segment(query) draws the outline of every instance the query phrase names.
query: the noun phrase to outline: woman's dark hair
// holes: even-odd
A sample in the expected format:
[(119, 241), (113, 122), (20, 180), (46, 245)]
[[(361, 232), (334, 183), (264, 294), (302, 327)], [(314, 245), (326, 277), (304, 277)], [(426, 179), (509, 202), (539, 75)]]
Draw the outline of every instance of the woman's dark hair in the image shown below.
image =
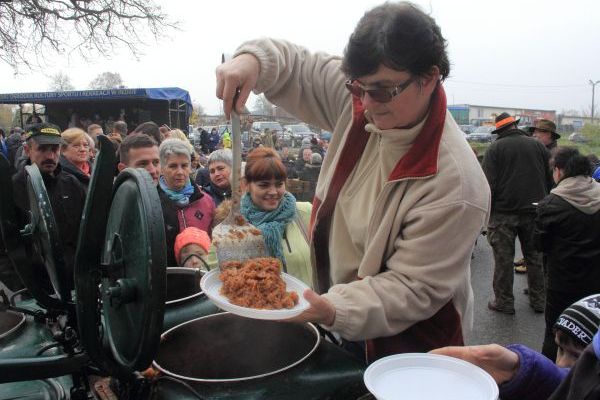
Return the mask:
[(252, 150), (247, 157), (244, 173), (244, 177), (247, 183), (274, 179), (278, 181), (285, 181), (287, 178), (287, 174), (286, 169), (278, 153), (270, 147), (259, 147)]
[(375, 73), (381, 64), (392, 69), (400, 71), (407, 71), (414, 75), (423, 76), (430, 72), (431, 66), (438, 66), (442, 80), (449, 75), (450, 67), (446, 49), (446, 41), (434, 19), (425, 13), (414, 4), (407, 2), (385, 3), (365, 13), (352, 34), (345, 49), (342, 65), (342, 69), (350, 79), (354, 79)]
[(581, 155), (577, 148), (573, 147), (560, 147), (555, 151), (552, 161), (552, 165), (563, 171), (563, 175), (562, 179), (581, 175), (584, 176), (591, 176), (592, 170), (590, 163), (586, 156)]

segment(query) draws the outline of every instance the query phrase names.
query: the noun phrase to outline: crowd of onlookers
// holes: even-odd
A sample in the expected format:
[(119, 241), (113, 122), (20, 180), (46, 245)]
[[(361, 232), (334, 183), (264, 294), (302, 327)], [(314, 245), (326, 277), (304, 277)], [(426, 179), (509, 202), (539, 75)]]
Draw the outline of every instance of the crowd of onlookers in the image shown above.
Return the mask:
[[(157, 188), (163, 212), (166, 241), (167, 266), (198, 266), (216, 262), (210, 242), (212, 228), (219, 222), (219, 216), (227, 213), (232, 190), (230, 180), (232, 165), (231, 139), (227, 131), (216, 140), (212, 151), (203, 152), (213, 147), (194, 146), (181, 130), (160, 126), (150, 121), (131, 129), (122, 121), (113, 121), (111, 132), (105, 132), (99, 124), (89, 124), (85, 130), (73, 126), (63, 131), (51, 123), (36, 123), (11, 129), (5, 140), (3, 133), (0, 149), (8, 161), (10, 172), (13, 176), (14, 198), (22, 226), (28, 222), (29, 200), (26, 187), (27, 177), (25, 166), (35, 164), (40, 169), (55, 215), (63, 249), (68, 276), (72, 275), (79, 225), (100, 136), (107, 136), (118, 158), (117, 173), (128, 167), (145, 169)], [(294, 158), (286, 146), (273, 147), (273, 141), (262, 142), (271, 135), (267, 132), (252, 138), (252, 147), (244, 152), (244, 190), (248, 194), (247, 217), (251, 222), (255, 214), (249, 211), (256, 207), (282, 225), (275, 232), (285, 244), (271, 242), (271, 253), (286, 254), (284, 267), (310, 283), (308, 247), (307, 237), (300, 228), (308, 224), (310, 205), (325, 150), (316, 139), (303, 141), (298, 160)], [(0, 281), (13, 290), (19, 289), (22, 285), (3, 248), (0, 257)], [(298, 188), (293, 182), (304, 182), (303, 189), (292, 194), (286, 190), (286, 186)], [(261, 227), (261, 221), (253, 221), (259, 229), (270, 230), (273, 222)], [(264, 196), (276, 203), (264, 202)], [(306, 256), (297, 260), (298, 254)]]

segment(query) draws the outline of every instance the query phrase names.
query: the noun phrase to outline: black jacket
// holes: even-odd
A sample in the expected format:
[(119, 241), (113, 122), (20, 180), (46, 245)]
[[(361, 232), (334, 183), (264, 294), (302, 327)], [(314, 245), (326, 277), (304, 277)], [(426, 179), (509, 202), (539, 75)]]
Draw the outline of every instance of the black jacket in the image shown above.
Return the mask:
[(492, 197), (492, 212), (519, 213), (526, 212), (535, 213), (535, 206), (531, 203), (537, 203), (547, 195), (551, 187), (552, 177), (549, 168), (549, 152), (540, 142), (528, 136), (522, 130), (512, 129), (505, 132), (500, 133), (498, 139), (490, 145), (485, 154), (482, 166), (490, 186)]
[(209, 139), (209, 134), (206, 130), (202, 129), (200, 135), (200, 139), (201, 151), (205, 154), (209, 154), (210, 150), (209, 149), (210, 140)]
[[(78, 180), (87, 191), (90, 179), (90, 176), (85, 174), (76, 166), (68, 160), (63, 156), (61, 154), (60, 160), (60, 164), (63, 170), (69, 173), (77, 178)], [(90, 173), (92, 169), (92, 167), (90, 164)]]
[(217, 208), (223, 200), (231, 198), (231, 189), (225, 190), (221, 189), (216, 186), (210, 181), (201, 188), (211, 196)]
[(321, 168), (321, 164), (312, 165), (307, 163), (304, 167), (302, 171), (299, 175), (299, 180), (310, 182), (309, 190), (302, 195), (298, 201), (305, 201), (312, 202), (315, 194), (316, 186), (319, 175)]
[[(50, 201), (58, 230), (68, 276), (73, 277), (74, 258), (77, 244), (80, 223), (85, 200), (85, 191), (83, 187), (75, 177), (62, 169), (60, 165), (56, 168), (54, 176), (42, 174), (44, 182)], [(20, 212), (19, 216), (21, 227), (29, 222), (28, 212), (30, 208), (26, 184), (27, 174), (23, 167), (13, 177), (13, 194), (16, 205)]]
[(535, 225), (535, 241), (539, 250), (543, 251), (546, 256), (548, 273), (548, 288), (559, 292), (582, 293), (582, 297), (587, 294), (600, 293), (600, 211), (590, 215), (582, 212), (562, 198), (554, 194), (550, 194), (539, 203)]

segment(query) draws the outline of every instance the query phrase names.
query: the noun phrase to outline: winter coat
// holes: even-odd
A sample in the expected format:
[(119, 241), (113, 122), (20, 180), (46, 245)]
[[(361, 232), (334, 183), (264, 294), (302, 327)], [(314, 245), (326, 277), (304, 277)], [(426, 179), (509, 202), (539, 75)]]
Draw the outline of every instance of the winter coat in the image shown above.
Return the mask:
[[(53, 176), (42, 174), (43, 179), (50, 201), (56, 223), (58, 227), (59, 238), (63, 253), (68, 276), (73, 278), (74, 260), (83, 208), (85, 201), (85, 190), (76, 177), (63, 170), (59, 164)], [(19, 217), (21, 226), (28, 222), (27, 214), (30, 209), (29, 200), (26, 183), (27, 179), (26, 171), (23, 167), (13, 177), (13, 194), (16, 206), (21, 212)], [(70, 288), (74, 287), (72, 280)], [(28, 160), (27, 165), (31, 165)]]
[(210, 145), (209, 134), (206, 130), (202, 129), (200, 135), (200, 139), (201, 151), (205, 154), (210, 154), (210, 149), (209, 151)]
[(547, 258), (548, 280), (548, 288), (560, 292), (581, 293), (581, 296), (600, 292), (600, 183), (595, 182), (591, 177), (578, 176), (561, 180), (548, 196), (539, 202), (535, 224), (535, 240), (539, 250), (543, 251)]
[(549, 154), (543, 144), (529, 136), (523, 131), (516, 129), (511, 129), (500, 133), (497, 140), (490, 145), (485, 154), (482, 166), (490, 186), (492, 197), (492, 212), (515, 213), (535, 213), (535, 206), (531, 203), (536, 203), (546, 196), (550, 190), (552, 177), (549, 168)]
[[(392, 174), (370, 201), (361, 186), (369, 177), (353, 177), (352, 172), (364, 157), (377, 157), (379, 139), (388, 133), (397, 140), (403, 140), (403, 130), (378, 131), (369, 121), (359, 99), (351, 97), (344, 85), (346, 78), (340, 68), (340, 59), (322, 54), (312, 54), (305, 49), (287, 42), (268, 39), (260, 39), (243, 44), (235, 54), (250, 53), (257, 57), (261, 66), (255, 93), (263, 92), (269, 100), (304, 121), (332, 133), (332, 139), (322, 166), (312, 210), (311, 246), (315, 268), (315, 289), (330, 301), (336, 309), (334, 324), (326, 328), (349, 340), (386, 338), (368, 343), (368, 352), (377, 356), (394, 352), (423, 351), (450, 344), (462, 344), (462, 332), (469, 329), (472, 319), (472, 292), (469, 273), (471, 251), (478, 235), (488, 216), (489, 194), (483, 173), (458, 127), (446, 109), (445, 93), (440, 83), (432, 97), (432, 108), (427, 118), (413, 134), (414, 143), (404, 145), (404, 155), (395, 160)], [(353, 242), (330, 235), (336, 224), (346, 223), (363, 230), (365, 239), (358, 244), (362, 253), (346, 265), (330, 263), (330, 254), (353, 251)], [(351, 189), (364, 200), (347, 198), (356, 212), (364, 212), (361, 220), (334, 218), (342, 197), (341, 191)], [(366, 209), (371, 210), (370, 216), (363, 216)]]
[[(63, 156), (61, 154), (60, 160), (60, 164), (63, 170), (71, 174), (76, 177), (86, 190), (87, 191), (90, 179), (90, 175), (86, 175), (84, 172), (68, 160)], [(90, 167), (90, 174), (92, 170), (92, 164), (88, 163)]]
[(210, 235), (211, 234), (215, 208), (212, 198), (201, 190), (197, 185), (194, 185), (194, 191), (189, 200), (189, 204), (183, 207), (180, 206), (169, 198), (170, 197), (157, 185), (162, 208), (165, 227), (165, 235), (167, 251), (167, 267), (178, 267), (174, 252), (174, 247), (176, 236), (183, 230), (188, 227), (195, 227), (205, 231)]
[(321, 168), (321, 164), (312, 165), (307, 163), (302, 171), (299, 176), (299, 180), (310, 182), (309, 189), (302, 197), (302, 200), (307, 201), (311, 201), (313, 200), (319, 175)]
[(225, 190), (221, 189), (216, 186), (210, 181), (206, 185), (201, 188), (210, 195), (214, 202), (216, 207), (220, 205), (223, 200), (231, 198), (231, 189)]
[(7, 157), (10, 165), (13, 169), (13, 173), (16, 172), (15, 166), (15, 162), (17, 158), (17, 154), (18, 150), (22, 145), (20, 134), (15, 133), (11, 135), (6, 139), (6, 145), (8, 153)]

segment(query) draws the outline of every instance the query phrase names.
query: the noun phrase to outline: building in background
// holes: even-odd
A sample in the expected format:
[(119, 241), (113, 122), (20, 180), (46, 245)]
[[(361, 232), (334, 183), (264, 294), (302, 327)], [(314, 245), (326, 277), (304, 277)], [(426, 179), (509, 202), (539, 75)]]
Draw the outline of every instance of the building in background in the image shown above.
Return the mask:
[(504, 112), (506, 112), (520, 120), (520, 125), (534, 125), (535, 121), (542, 118), (556, 121), (557, 114), (555, 110), (528, 109), (524, 108), (491, 106), (464, 104), (459, 104), (455, 105), (449, 105), (448, 108), (458, 125), (472, 125), (476, 126), (489, 125), (493, 125), (496, 116)]

